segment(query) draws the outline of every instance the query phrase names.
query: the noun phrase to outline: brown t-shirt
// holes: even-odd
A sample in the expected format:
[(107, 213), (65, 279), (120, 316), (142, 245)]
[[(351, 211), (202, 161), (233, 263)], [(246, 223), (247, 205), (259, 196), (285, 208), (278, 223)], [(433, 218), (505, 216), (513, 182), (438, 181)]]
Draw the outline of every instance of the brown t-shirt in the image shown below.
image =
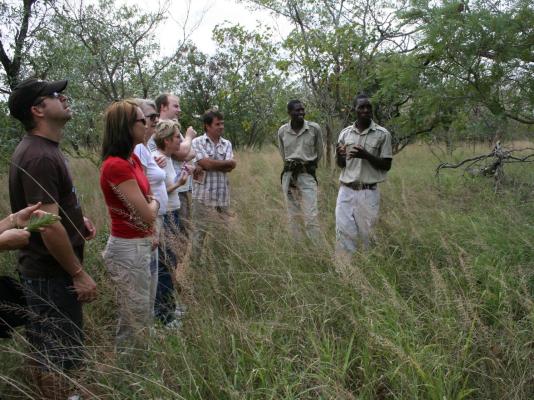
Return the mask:
[[(65, 158), (60, 150), (57, 142), (38, 136), (26, 134), (17, 147), (12, 157), (9, 174), (9, 189), (12, 212), (16, 212), (40, 201), (44, 204), (57, 203), (62, 223), (66, 230), (70, 241), (75, 253), (82, 262), (83, 258), (84, 237), (86, 230), (84, 225), (82, 211), (77, 199)], [(40, 233), (32, 233), (29, 245), (19, 251), (19, 269), (22, 274), (28, 277), (49, 277), (65, 274), (63, 269), (56, 260), (48, 251), (42, 240)]]

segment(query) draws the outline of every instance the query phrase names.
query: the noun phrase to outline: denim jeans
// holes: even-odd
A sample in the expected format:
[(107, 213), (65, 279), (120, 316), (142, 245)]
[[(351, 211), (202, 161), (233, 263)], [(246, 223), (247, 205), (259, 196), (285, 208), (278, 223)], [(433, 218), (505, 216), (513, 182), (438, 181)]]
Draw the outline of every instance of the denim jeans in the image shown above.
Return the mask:
[(175, 318), (174, 311), (176, 307), (175, 290), (172, 279), (172, 274), (176, 268), (177, 260), (177, 252), (180, 248), (180, 231), (179, 210), (173, 210), (164, 215), (163, 220), (163, 234), (160, 240), (158, 270), (158, 282), (156, 294), (155, 307), (154, 309), (156, 318), (164, 324), (170, 323)]
[(118, 312), (118, 320), (116, 338), (117, 346), (129, 345), (134, 340), (150, 326), (152, 318), (152, 311), (150, 307), (150, 265), (152, 237), (128, 239), (110, 236), (103, 254), (104, 262), (114, 283), (117, 296)]
[[(150, 269), (150, 309), (152, 314), (152, 318), (154, 318), (155, 314), (154, 310), (158, 284), (159, 268), (159, 247), (157, 247), (151, 252)], [(163, 235), (162, 231), (163, 225), (163, 215), (158, 215), (156, 221), (154, 234), (162, 241)]]

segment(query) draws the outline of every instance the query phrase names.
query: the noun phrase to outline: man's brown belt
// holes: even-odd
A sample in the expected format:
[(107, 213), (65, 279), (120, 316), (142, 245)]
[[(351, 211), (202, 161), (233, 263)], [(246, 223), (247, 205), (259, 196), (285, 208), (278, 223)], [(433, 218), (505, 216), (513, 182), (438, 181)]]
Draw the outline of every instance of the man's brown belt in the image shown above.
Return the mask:
[(378, 187), (376, 183), (369, 184), (358, 182), (354, 182), (348, 183), (340, 182), (341, 184), (350, 188), (354, 190), (374, 190)]

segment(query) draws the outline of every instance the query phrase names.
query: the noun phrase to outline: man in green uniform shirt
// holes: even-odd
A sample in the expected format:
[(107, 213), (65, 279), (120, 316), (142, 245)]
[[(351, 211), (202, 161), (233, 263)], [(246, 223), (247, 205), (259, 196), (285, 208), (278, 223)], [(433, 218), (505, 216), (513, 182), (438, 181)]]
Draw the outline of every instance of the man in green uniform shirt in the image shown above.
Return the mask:
[(305, 112), (304, 106), (300, 100), (291, 100), (286, 107), (291, 121), (278, 129), (278, 138), (279, 150), (284, 163), (284, 169), (282, 175), (282, 188), (286, 202), (291, 233), (296, 239), (302, 239), (302, 234), (299, 219), (303, 219), (307, 237), (317, 244), (321, 242), (321, 233), (318, 220), (317, 197), (317, 183), (315, 172), (323, 151), (322, 131), (318, 124), (304, 120)]
[(378, 216), (380, 196), (377, 184), (384, 181), (392, 163), (391, 134), (372, 120), (372, 105), (367, 95), (358, 95), (354, 100), (354, 110), (356, 114), (356, 120), (354, 124), (347, 127), (340, 132), (336, 152), (336, 164), (343, 169), (339, 178), (340, 184), (335, 213), (336, 219), (336, 260), (344, 262), (349, 261), (351, 255), (357, 250), (357, 240), (361, 240), (365, 249), (369, 244), (370, 235)]

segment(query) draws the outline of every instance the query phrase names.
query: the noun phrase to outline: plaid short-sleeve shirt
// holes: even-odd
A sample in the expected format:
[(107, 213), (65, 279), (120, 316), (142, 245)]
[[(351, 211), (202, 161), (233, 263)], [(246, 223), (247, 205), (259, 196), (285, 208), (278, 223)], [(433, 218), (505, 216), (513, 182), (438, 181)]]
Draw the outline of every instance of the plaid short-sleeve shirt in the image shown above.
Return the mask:
[[(193, 182), (193, 198), (205, 205), (216, 207), (228, 207), (230, 202), (229, 183), (227, 173), (218, 171), (206, 171), (206, 177), (204, 183)], [(200, 159), (209, 158), (213, 160), (229, 160), (233, 159), (233, 154), (231, 142), (221, 137), (217, 145), (205, 134), (192, 140), (192, 147), (196, 154), (194, 161), (196, 164)]]

